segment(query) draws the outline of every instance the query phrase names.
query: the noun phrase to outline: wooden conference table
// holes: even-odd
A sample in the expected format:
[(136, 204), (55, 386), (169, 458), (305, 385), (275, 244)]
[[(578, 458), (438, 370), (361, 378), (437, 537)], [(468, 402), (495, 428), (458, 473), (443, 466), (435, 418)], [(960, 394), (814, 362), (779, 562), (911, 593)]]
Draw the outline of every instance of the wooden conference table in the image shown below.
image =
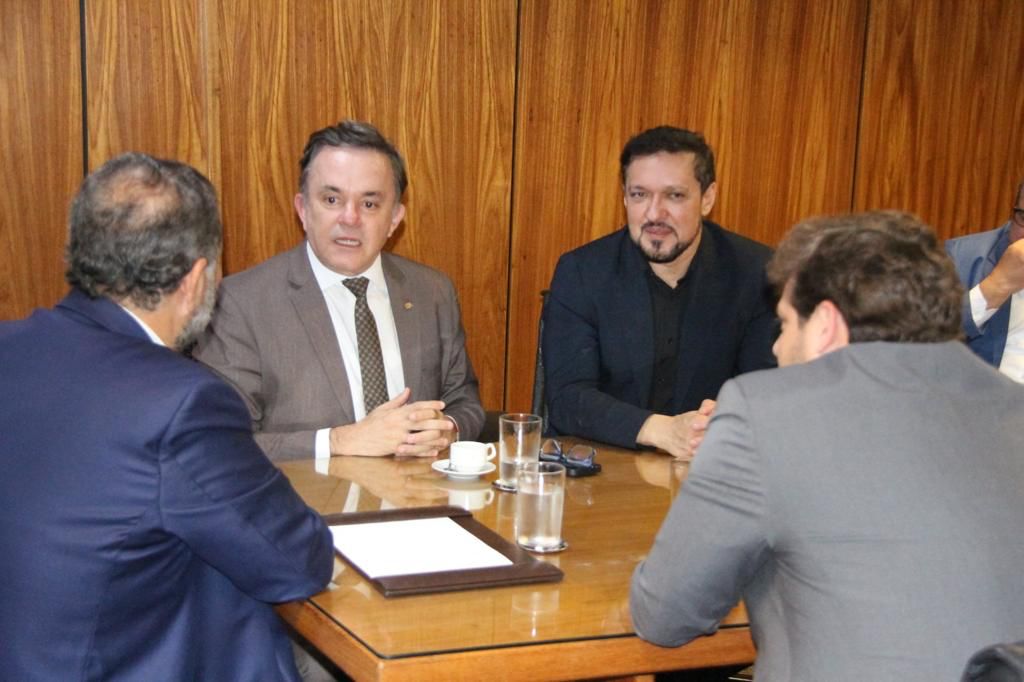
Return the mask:
[[(562, 533), (570, 548), (558, 554), (541, 556), (565, 572), (561, 582), (392, 598), (385, 598), (341, 559), (336, 561), (335, 577), (329, 589), (305, 601), (278, 606), (279, 614), (355, 680), (554, 680), (620, 677), (676, 669), (750, 663), (755, 658), (745, 611), (735, 608), (717, 633), (673, 650), (642, 642), (633, 632), (628, 607), (630, 575), (648, 550), (688, 467), (667, 456), (629, 452), (601, 445), (597, 454), (604, 471), (596, 476), (567, 480)], [(470, 508), (476, 519), (513, 541), (514, 496), (489, 487), (497, 472), (472, 481), (453, 481), (431, 469), (432, 459), (332, 458), (329, 476), (316, 473), (312, 460), (284, 463), (280, 466), (309, 505), (324, 514), (350, 510), (358, 497), (358, 510), (380, 510), (382, 506), (407, 507), (451, 504)], [(359, 485), (358, 494), (352, 495), (353, 481)]]

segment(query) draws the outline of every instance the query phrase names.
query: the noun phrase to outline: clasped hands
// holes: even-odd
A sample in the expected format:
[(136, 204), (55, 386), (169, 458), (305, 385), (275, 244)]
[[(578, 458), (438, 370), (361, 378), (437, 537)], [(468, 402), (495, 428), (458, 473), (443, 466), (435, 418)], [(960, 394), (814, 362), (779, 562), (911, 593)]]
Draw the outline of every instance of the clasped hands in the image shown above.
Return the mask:
[(443, 415), (445, 403), (441, 401), (420, 401), (408, 403), (412, 391), (406, 387), (398, 396), (380, 405), (359, 421), (348, 425), (333, 427), (330, 432), (331, 455), (356, 455), (373, 456), (398, 455), (424, 457), (434, 457), (454, 440), (456, 435), (454, 422)]
[(637, 442), (642, 445), (653, 446), (679, 459), (686, 461), (692, 460), (705, 434), (709, 422), (716, 405), (715, 400), (705, 399), (698, 409), (673, 416), (653, 414), (643, 424), (637, 437)]

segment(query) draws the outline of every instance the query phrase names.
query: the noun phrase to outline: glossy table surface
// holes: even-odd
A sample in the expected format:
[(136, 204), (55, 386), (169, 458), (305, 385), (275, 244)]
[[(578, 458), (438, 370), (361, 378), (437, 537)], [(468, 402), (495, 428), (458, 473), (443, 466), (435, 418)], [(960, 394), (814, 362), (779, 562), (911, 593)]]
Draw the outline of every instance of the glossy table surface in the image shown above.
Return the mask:
[[(681, 649), (663, 649), (640, 641), (633, 632), (628, 609), (629, 580), (636, 565), (646, 554), (688, 467), (664, 455), (641, 454), (598, 445), (598, 459), (604, 470), (596, 476), (567, 480), (563, 528), (568, 550), (539, 557), (558, 566), (565, 574), (561, 582), (392, 598), (385, 598), (343, 561), (337, 559), (332, 586), (307, 601), (278, 607), (281, 615), (356, 679), (472, 679), (485, 673), (497, 679), (562, 679), (619, 676), (690, 667), (752, 662), (754, 654), (743, 608), (734, 609), (716, 635), (700, 639)], [(475, 518), (513, 541), (515, 494), (496, 491), (490, 485), (497, 472), (472, 480), (451, 480), (431, 468), (432, 460), (347, 457), (330, 460), (330, 475), (317, 474), (312, 461), (285, 462), (280, 466), (306, 501), (321, 513), (449, 504), (470, 508)]]

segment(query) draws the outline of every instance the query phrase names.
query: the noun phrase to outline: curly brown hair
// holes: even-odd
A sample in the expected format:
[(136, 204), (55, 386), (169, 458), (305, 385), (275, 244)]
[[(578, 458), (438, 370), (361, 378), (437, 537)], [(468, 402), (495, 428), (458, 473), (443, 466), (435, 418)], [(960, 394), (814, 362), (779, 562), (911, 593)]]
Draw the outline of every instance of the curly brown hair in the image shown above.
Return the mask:
[(850, 341), (940, 342), (960, 338), (963, 290), (953, 264), (932, 229), (910, 214), (894, 211), (878, 211), (866, 213), (812, 218), (796, 225), (780, 244), (768, 266), (768, 278), (780, 294), (790, 282), (789, 300), (801, 319), (806, 319), (823, 299), (834, 303), (849, 327)]

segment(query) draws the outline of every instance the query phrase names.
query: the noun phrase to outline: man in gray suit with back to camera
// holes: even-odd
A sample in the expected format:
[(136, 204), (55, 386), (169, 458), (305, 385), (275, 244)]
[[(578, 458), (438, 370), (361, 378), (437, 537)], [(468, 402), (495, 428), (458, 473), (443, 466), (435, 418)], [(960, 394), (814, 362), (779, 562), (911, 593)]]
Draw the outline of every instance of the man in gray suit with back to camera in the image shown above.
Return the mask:
[(716, 630), (721, 619), (741, 598), (746, 604), (758, 653), (755, 671), (757, 680), (956, 680), (972, 653), (986, 645), (1019, 638), (1024, 631), (1024, 600), (1019, 569), (1024, 563), (1024, 429), (1024, 388), (983, 363), (960, 342), (961, 289), (953, 265), (930, 229), (905, 214), (883, 212), (810, 220), (797, 226), (782, 242), (769, 267), (769, 278), (783, 292), (777, 307), (783, 330), (773, 349), (782, 368), (748, 374), (726, 383), (701, 448), (646, 560), (635, 570), (630, 606), (637, 634), (661, 646), (676, 646)]
[(313, 132), (300, 159), (300, 190), (293, 201), (307, 238), (302, 244), (251, 269), (224, 279), (212, 325), (196, 350), (196, 356), (231, 380), (248, 401), (258, 442), (272, 459), (327, 458), (333, 455), (435, 455), (457, 437), (475, 439), (484, 423), (476, 378), (468, 357), (457, 298), (451, 281), (440, 272), (381, 250), (406, 215), (402, 196), (408, 182), (404, 162), (395, 147), (370, 124), (348, 121)]

